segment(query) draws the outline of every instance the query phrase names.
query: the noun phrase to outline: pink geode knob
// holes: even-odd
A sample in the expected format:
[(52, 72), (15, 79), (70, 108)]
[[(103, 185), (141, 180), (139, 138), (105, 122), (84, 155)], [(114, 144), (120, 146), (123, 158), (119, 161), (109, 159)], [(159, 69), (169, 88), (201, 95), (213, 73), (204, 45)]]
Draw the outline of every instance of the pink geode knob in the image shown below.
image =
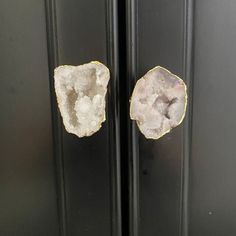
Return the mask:
[(153, 139), (158, 139), (168, 132), (173, 128), (179, 125), (183, 120), (185, 115), (187, 103), (187, 91), (185, 83), (180, 78), (161, 66), (157, 66), (151, 70), (146, 73), (142, 78), (138, 80), (133, 91), (131, 99), (130, 110), (130, 116), (132, 120), (136, 120), (138, 126), (140, 130), (146, 138)]

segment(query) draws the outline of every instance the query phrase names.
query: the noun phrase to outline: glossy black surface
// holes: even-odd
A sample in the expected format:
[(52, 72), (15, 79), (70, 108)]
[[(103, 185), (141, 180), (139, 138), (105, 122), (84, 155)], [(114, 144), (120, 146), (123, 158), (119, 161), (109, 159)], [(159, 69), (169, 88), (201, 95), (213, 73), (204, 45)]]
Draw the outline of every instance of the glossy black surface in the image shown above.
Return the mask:
[[(69, 134), (63, 129), (62, 143), (63, 149), (64, 174), (67, 216), (67, 231), (69, 235), (111, 235), (112, 231), (115, 235), (119, 235), (119, 226), (113, 231), (116, 219), (113, 210), (119, 213), (119, 209), (114, 209), (112, 196), (116, 202), (118, 199), (113, 195), (117, 193), (117, 182), (112, 182), (117, 175), (116, 169), (111, 168), (111, 163), (115, 168), (117, 153), (113, 150), (116, 146), (114, 135), (116, 135), (116, 126), (114, 122), (116, 118), (115, 109), (113, 113), (109, 113), (108, 121), (103, 124), (101, 130), (92, 136), (87, 138), (78, 139), (76, 136)], [(58, 49), (59, 64), (72, 64), (77, 65), (97, 60), (107, 65), (111, 65), (112, 59), (111, 78), (108, 99), (114, 102), (114, 87), (113, 85), (117, 79), (115, 77), (117, 72), (113, 70), (117, 67), (114, 60), (114, 56), (117, 56), (117, 51), (110, 56), (108, 50), (114, 50), (115, 45), (106, 39), (116, 30), (107, 17), (106, 10), (107, 5), (105, 1), (96, 1), (92, 0), (86, 1), (67, 1), (61, 0), (56, 2)], [(109, 48), (106, 47), (109, 42)]]
[(20, 236), (30, 235), (39, 236), (46, 235), (55, 236), (59, 235), (56, 187), (55, 184), (55, 173), (53, 155), (52, 128), (51, 119), (50, 96), (48, 69), (44, 1), (33, 0), (11, 1), (5, 0), (0, 2), (0, 26), (1, 30), (0, 37), (0, 105), (1, 109), (0, 116), (0, 189), (0, 235), (5, 236), (11, 236), (15, 235)]
[[(29, 0), (15, 1), (1, 0), (0, 5), (0, 189), (0, 236), (98, 236), (236, 236), (236, 193), (235, 188), (236, 176), (235, 172), (236, 160), (235, 155), (236, 85), (235, 72), (236, 50), (236, 2), (232, 0), (176, 0), (78, 0)], [(111, 74), (107, 97), (107, 119), (100, 131), (91, 137), (79, 139), (65, 131), (56, 104), (53, 81), (53, 71), (56, 66), (62, 64), (82, 64), (93, 60), (99, 60), (109, 67)], [(183, 78), (188, 86), (189, 104), (184, 123), (157, 141), (145, 139), (136, 126), (129, 118), (129, 99), (136, 81), (155, 65), (161, 65)]]
[[(0, 234), (5, 236), (18, 235), (72, 235), (109, 235), (120, 236), (121, 230), (120, 173), (118, 87), (118, 62), (117, 1), (65, 1), (61, 0), (25, 1), (15, 4), (9, 1), (0, 2), (1, 14), (1, 64), (1, 108), (3, 112), (1, 116), (1, 154), (0, 163), (1, 167), (0, 180), (1, 195)], [(82, 64), (94, 60), (98, 60), (110, 67), (111, 77), (107, 99), (107, 120), (99, 132), (90, 138), (79, 139), (75, 136), (65, 132), (57, 107), (55, 96), (53, 78), (53, 69), (60, 64)]]
[(130, 106), (129, 100), (131, 96), (133, 89), (137, 79), (137, 43), (138, 39), (137, 28), (137, 1), (130, 0), (126, 2), (126, 51), (127, 49), (126, 57), (127, 65), (126, 70), (126, 74), (127, 84), (126, 82), (127, 90), (126, 107), (127, 111), (126, 120), (128, 129), (127, 130), (127, 134), (128, 138), (127, 143), (127, 166), (128, 164), (127, 173), (127, 186), (128, 184), (127, 198), (129, 206), (128, 210), (126, 214), (128, 214), (128, 223), (127, 230), (130, 235), (135, 236), (139, 235), (139, 196), (139, 161), (138, 138), (138, 134), (137, 129), (135, 123), (130, 120), (129, 112)]
[(192, 140), (192, 154), (190, 164), (190, 176), (189, 203), (190, 215), (189, 236), (208, 235), (221, 236), (226, 235), (231, 236), (236, 235), (236, 174), (235, 170), (236, 162), (235, 153), (236, 127), (235, 123), (236, 117), (236, 95), (235, 91), (236, 85), (235, 67), (236, 55), (236, 46), (235, 48), (236, 34), (235, 26), (236, 18), (236, 2), (233, 0), (219, 1), (197, 1), (195, 5), (195, 23), (194, 32), (195, 36), (194, 59), (193, 121)]
[[(158, 140), (148, 140), (139, 132), (139, 144), (138, 148), (139, 154), (139, 198), (140, 216), (139, 235), (144, 236), (154, 236), (159, 235), (172, 236), (179, 235), (180, 227), (181, 211), (180, 207), (181, 199), (181, 184), (183, 149), (183, 126), (181, 125)], [(181, 77), (183, 76), (183, 50), (184, 28), (184, 1), (157, 1), (149, 0), (147, 1), (138, 1), (137, 18), (137, 32), (138, 36), (137, 57), (137, 77), (140, 78), (149, 70), (157, 65), (161, 65)]]
[[(184, 79), (188, 86), (189, 96), (189, 103), (185, 123), (157, 141), (147, 140), (139, 133), (139, 140), (132, 148), (131, 152), (130, 173), (130, 190), (137, 189), (136, 194), (132, 195), (130, 217), (136, 219), (136, 223), (130, 226), (132, 229), (130, 235), (164, 235), (180, 235), (184, 236), (215, 235), (219, 236), (236, 234), (235, 222), (236, 216), (235, 177), (235, 116), (236, 112), (234, 104), (236, 100), (235, 89), (235, 75), (234, 71), (236, 55), (234, 42), (236, 38), (235, 29), (236, 2), (231, 0), (225, 1), (150, 1), (137, 1), (130, 1), (133, 8), (127, 12), (128, 18), (135, 18), (135, 24), (131, 24), (131, 33), (136, 43), (128, 41), (128, 59), (132, 58), (128, 71), (132, 71), (139, 78), (148, 70), (158, 64), (166, 67)], [(132, 126), (131, 131), (133, 141), (136, 136), (136, 127)], [(131, 77), (129, 85), (133, 86), (134, 77)], [(139, 178), (136, 177), (139, 170)]]
[[(89, 138), (78, 139), (75, 135), (68, 134), (63, 127), (63, 135), (62, 140), (66, 199), (67, 219), (67, 230), (70, 235), (92, 235), (98, 232), (103, 235), (110, 235), (110, 214), (109, 210), (110, 202), (109, 179), (109, 146), (107, 121), (98, 133)], [(70, 64), (77, 65), (96, 60), (106, 64), (106, 40), (105, 17), (105, 1), (65, 1), (61, 0), (56, 2), (57, 10), (57, 28), (58, 46), (59, 64)], [(96, 20), (96, 26), (92, 19)]]

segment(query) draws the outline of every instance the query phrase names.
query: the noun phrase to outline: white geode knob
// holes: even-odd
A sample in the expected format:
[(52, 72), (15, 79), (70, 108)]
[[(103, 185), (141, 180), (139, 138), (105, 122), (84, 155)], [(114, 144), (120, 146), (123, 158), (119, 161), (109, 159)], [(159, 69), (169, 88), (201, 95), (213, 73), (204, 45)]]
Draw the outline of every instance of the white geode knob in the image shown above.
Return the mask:
[(181, 123), (184, 118), (186, 110), (187, 102), (187, 91), (186, 86), (182, 79), (172, 73), (163, 67), (157, 66), (151, 70), (146, 73), (142, 78), (138, 80), (133, 91), (131, 99), (130, 110), (130, 115), (131, 119), (136, 121), (139, 128), (146, 138), (153, 139), (158, 139), (168, 132), (173, 128), (177, 126)]
[(58, 104), (65, 128), (67, 132), (75, 134), (79, 137), (90, 136), (101, 128), (101, 124), (105, 121), (105, 107), (106, 105), (105, 98), (107, 91), (107, 86), (110, 78), (110, 74), (108, 68), (100, 62), (94, 61), (86, 64), (77, 66), (67, 65), (63, 65), (55, 68), (54, 73), (55, 90)]

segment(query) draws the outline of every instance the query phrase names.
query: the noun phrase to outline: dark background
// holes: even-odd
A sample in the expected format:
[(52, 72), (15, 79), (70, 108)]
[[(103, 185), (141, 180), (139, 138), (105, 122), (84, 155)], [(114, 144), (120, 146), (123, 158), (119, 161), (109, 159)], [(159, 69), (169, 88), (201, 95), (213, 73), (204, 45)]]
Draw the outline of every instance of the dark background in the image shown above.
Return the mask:
[[(230, 0), (121, 0), (23, 0), (19, 1), (0, 0), (0, 186), (0, 236), (98, 236), (236, 236), (236, 134), (236, 74), (236, 0)], [(65, 132), (57, 108), (53, 85), (53, 68), (61, 64), (82, 64), (93, 60), (98, 60), (107, 65), (112, 73), (107, 98), (107, 119), (100, 131), (91, 137), (79, 139), (75, 136)], [(145, 139), (130, 120), (128, 112), (129, 98), (136, 80), (156, 65), (161, 65), (183, 78), (188, 86), (189, 98), (188, 110), (183, 124), (157, 141)]]

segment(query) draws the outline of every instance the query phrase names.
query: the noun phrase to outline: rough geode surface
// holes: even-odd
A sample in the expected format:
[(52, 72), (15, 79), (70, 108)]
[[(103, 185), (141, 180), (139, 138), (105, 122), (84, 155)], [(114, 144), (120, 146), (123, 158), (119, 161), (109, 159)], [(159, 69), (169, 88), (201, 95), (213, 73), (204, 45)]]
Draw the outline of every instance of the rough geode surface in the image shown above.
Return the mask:
[(78, 137), (89, 136), (96, 132), (101, 128), (101, 124), (105, 121), (105, 104), (106, 106), (105, 98), (107, 91), (107, 86), (109, 81), (110, 75), (108, 68), (101, 63), (97, 61), (78, 66), (66, 65), (60, 66), (55, 69), (54, 74), (55, 89), (59, 108), (65, 128), (68, 132), (77, 135)]
[(130, 115), (131, 119), (136, 120), (138, 126), (140, 130), (145, 136), (147, 138), (153, 139), (157, 139), (167, 133), (173, 128), (179, 125), (182, 121), (185, 115), (186, 108), (187, 104), (187, 92), (185, 83), (181, 79), (164, 68), (157, 66), (145, 74), (142, 78), (138, 80), (136, 84), (131, 98), (130, 111)]

